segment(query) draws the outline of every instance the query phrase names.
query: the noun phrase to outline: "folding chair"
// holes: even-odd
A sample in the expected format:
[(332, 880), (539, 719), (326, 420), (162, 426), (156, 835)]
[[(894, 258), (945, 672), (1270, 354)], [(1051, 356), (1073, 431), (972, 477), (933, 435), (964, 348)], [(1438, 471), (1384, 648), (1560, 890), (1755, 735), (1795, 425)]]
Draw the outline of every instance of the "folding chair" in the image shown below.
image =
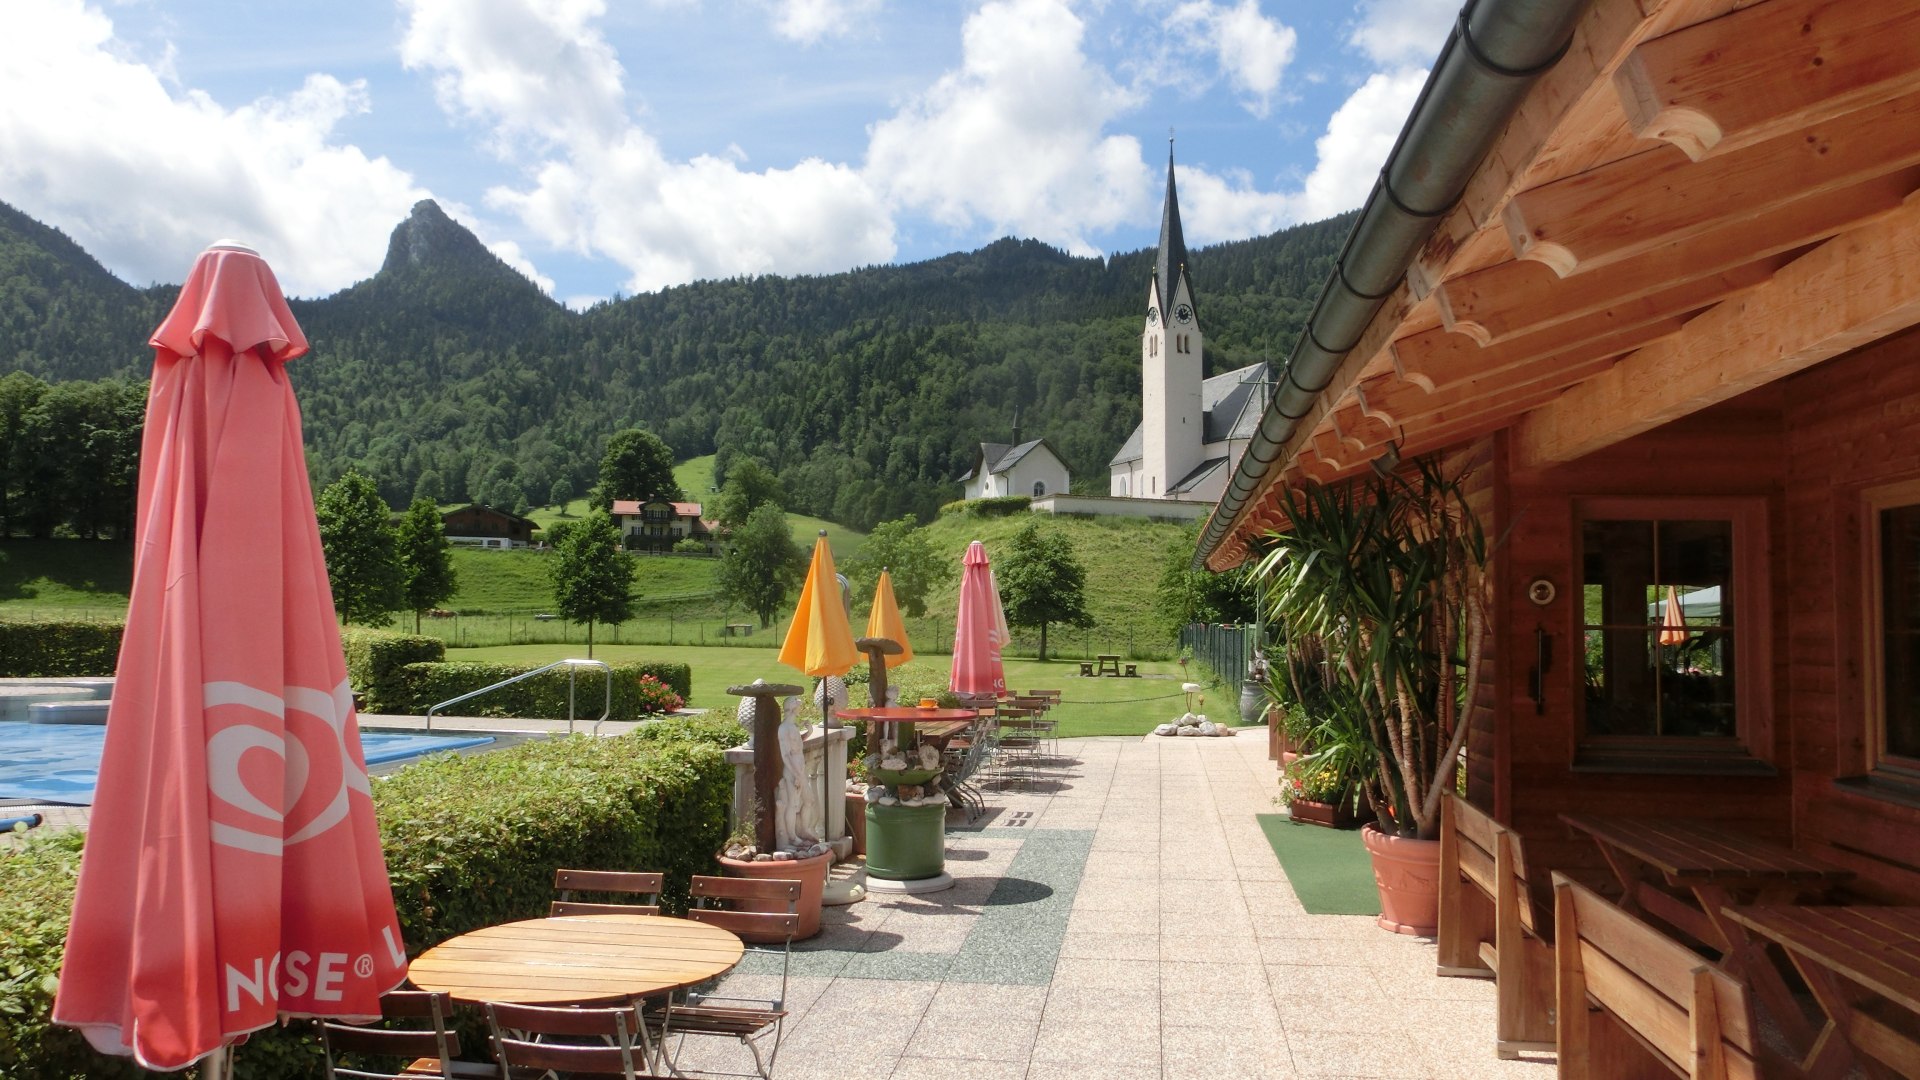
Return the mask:
[[(457, 1061), (460, 1050), (458, 1033), (448, 1030), (447, 1020), (452, 1008), (449, 994), (395, 990), (381, 996), (383, 1020), (427, 1020), (427, 1028), (392, 1028), (327, 1021), (321, 1022), (320, 1031), (328, 1078), (355, 1080), (396, 1080), (426, 1077), (448, 1078), (497, 1077), (500, 1071), (490, 1063)], [(346, 1067), (337, 1060), (342, 1053), (371, 1058), (412, 1059), (396, 1072)]]
[(489, 1003), (485, 1007), (499, 1069), (489, 1075), (534, 1078), (556, 1073), (568, 1076), (611, 1076), (631, 1080), (661, 1080), (651, 1070), (651, 1053), (645, 1036), (645, 1020), (633, 1005), (614, 1008), (572, 1008)]
[[(549, 916), (614, 914), (659, 915), (658, 896), (663, 886), (663, 874), (658, 872), (632, 872), (560, 869), (555, 872), (554, 887), (561, 897), (550, 905)], [(575, 901), (575, 893), (603, 895), (631, 895), (643, 898), (643, 903), (611, 903)]]
[(1038, 751), (1042, 736), (1041, 730), (1031, 716), (1031, 710), (1013, 706), (1001, 706), (996, 709), (995, 719), (999, 733), (997, 747), (1000, 766), (999, 778), (1008, 785), (1018, 776), (1031, 791)]
[[(668, 1002), (662, 1039), (663, 1061), (674, 1076), (682, 1075), (676, 1062), (688, 1035), (732, 1038), (748, 1049), (754, 1059), (755, 1073), (711, 1073), (728, 1076), (758, 1076), (764, 1080), (771, 1080), (787, 1010), (785, 1006), (792, 939), (799, 923), (797, 907), (802, 887), (800, 881), (783, 879), (747, 879), (693, 875), (689, 885), (695, 906), (686, 913), (689, 919), (761, 938), (783, 936), (780, 995), (772, 999), (748, 999), (687, 993), (681, 1003)], [(785, 902), (786, 913), (741, 910), (742, 901)]]

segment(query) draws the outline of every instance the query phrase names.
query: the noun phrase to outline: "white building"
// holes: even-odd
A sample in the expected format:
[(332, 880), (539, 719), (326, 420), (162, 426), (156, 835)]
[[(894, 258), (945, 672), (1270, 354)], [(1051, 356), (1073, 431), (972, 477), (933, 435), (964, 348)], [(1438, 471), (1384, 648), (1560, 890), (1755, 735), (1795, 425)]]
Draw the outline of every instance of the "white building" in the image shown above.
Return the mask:
[(1043, 438), (1015, 444), (983, 443), (979, 445), (972, 468), (961, 477), (967, 500), (1012, 495), (1039, 497), (1065, 493), (1068, 489), (1070, 477), (1065, 464)]
[(1154, 277), (1149, 286), (1141, 350), (1143, 379), (1142, 420), (1110, 462), (1110, 496), (1214, 503), (1220, 498), (1265, 408), (1268, 391), (1267, 365), (1262, 362), (1203, 380), (1204, 340), (1181, 227), (1170, 147), (1165, 206)]

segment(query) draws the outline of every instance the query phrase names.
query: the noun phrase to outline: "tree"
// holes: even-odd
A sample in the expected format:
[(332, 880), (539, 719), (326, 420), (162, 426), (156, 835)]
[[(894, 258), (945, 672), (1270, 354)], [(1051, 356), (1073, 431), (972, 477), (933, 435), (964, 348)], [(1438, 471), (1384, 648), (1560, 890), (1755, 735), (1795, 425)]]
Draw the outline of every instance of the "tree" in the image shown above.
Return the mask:
[(335, 606), (344, 623), (379, 627), (391, 624), (394, 612), (405, 605), (404, 578), (389, 507), (381, 498), (373, 480), (350, 468), (341, 478), (323, 490), (316, 501), (316, 513)]
[(742, 525), (756, 508), (769, 503), (785, 508), (786, 496), (778, 477), (755, 457), (735, 458), (715, 505), (713, 517), (725, 534)]
[(717, 582), (725, 599), (755, 613), (763, 629), (769, 627), (788, 594), (801, 581), (806, 555), (795, 543), (785, 514), (777, 505), (763, 504), (735, 531), (718, 570)]
[(572, 500), (574, 491), (572, 481), (565, 477), (561, 477), (554, 480), (549, 490), (549, 504), (564, 514), (567, 504)]
[(555, 555), (551, 568), (556, 606), (563, 617), (574, 623), (586, 623), (588, 658), (593, 656), (595, 622), (621, 622), (631, 616), (633, 605), (631, 591), (635, 569), (632, 557), (622, 550), (619, 527), (608, 513), (597, 508), (578, 521), (559, 524), (550, 529)]
[(1198, 543), (1199, 527), (1196, 523), (1167, 545), (1154, 609), (1169, 638), (1177, 638), (1181, 630), (1191, 623), (1256, 623), (1254, 592), (1245, 569), (1221, 573), (1192, 569), (1191, 562)]
[(437, 470), (427, 469), (420, 474), (416, 481), (413, 493), (414, 500), (426, 499), (437, 504), (444, 499), (444, 483), (441, 475)]
[(1085, 573), (1064, 534), (1041, 531), (1038, 521), (1030, 521), (1011, 539), (1009, 552), (994, 572), (1001, 591), (1005, 615), (1010, 626), (1038, 626), (1040, 633), (1039, 660), (1046, 660), (1048, 626), (1056, 622), (1079, 628), (1089, 627), (1094, 623), (1085, 606)]
[(413, 502), (397, 527), (396, 543), (403, 574), (403, 590), (406, 606), (415, 614), (415, 633), (419, 634), (421, 615), (454, 595), (457, 580), (451, 557), (451, 547), (446, 538), (443, 520), (432, 498), (420, 498)]
[(592, 508), (610, 511), (615, 499), (649, 500), (658, 498), (672, 500), (685, 498), (673, 474), (673, 457), (671, 447), (650, 432), (634, 428), (618, 432), (609, 439), (599, 467), (599, 481), (592, 495)]
[(927, 597), (932, 588), (951, 579), (957, 570), (954, 560), (941, 558), (924, 532), (911, 515), (876, 525), (858, 555), (848, 559), (846, 570), (857, 597), (871, 594), (883, 569), (890, 572), (896, 599), (907, 616), (919, 617), (925, 614)]

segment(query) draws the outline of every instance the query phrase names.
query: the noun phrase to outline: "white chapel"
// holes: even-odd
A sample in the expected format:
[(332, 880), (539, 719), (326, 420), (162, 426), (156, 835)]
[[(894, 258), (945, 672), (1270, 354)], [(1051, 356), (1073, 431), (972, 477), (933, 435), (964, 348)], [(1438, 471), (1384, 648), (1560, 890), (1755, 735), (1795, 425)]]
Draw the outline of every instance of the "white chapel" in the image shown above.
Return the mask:
[(1203, 334), (1182, 234), (1170, 144), (1165, 203), (1154, 276), (1149, 286), (1141, 349), (1143, 382), (1142, 420), (1110, 462), (1110, 496), (1216, 503), (1236, 468), (1267, 404), (1268, 366), (1263, 362), (1203, 379)]

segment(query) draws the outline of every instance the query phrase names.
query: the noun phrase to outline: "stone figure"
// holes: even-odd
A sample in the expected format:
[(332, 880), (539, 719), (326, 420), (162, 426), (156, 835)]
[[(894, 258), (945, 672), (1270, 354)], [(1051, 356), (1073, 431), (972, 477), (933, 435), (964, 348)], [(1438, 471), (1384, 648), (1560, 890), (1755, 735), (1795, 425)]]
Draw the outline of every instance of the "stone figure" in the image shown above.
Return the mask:
[(811, 834), (809, 824), (819, 813), (816, 793), (808, 782), (802, 735), (795, 721), (798, 711), (798, 700), (790, 697), (785, 703), (783, 719), (778, 729), (778, 741), (783, 773), (775, 793), (775, 830), (777, 846), (783, 850), (793, 851), (816, 844), (820, 838)]

